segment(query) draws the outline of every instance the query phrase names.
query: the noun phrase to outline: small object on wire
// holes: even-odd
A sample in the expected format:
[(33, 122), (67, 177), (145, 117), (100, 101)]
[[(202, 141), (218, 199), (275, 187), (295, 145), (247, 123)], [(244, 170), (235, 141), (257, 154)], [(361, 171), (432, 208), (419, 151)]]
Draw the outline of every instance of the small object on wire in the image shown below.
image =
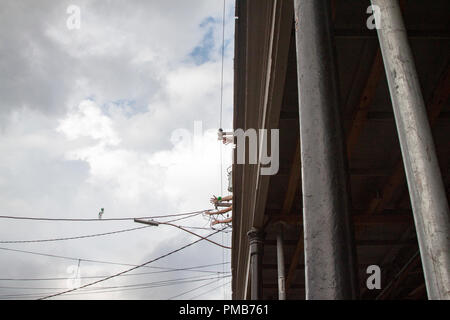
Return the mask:
[(104, 212), (104, 208), (101, 208), (101, 209), (98, 215), (99, 215), (99, 219), (102, 219), (102, 216)]
[(233, 142), (234, 138), (234, 136), (232, 132), (224, 132), (222, 128), (219, 128), (218, 131), (218, 140), (223, 142), (223, 144), (228, 144)]
[(219, 128), (218, 131), (218, 140), (221, 141), (223, 140), (224, 133), (222, 128)]

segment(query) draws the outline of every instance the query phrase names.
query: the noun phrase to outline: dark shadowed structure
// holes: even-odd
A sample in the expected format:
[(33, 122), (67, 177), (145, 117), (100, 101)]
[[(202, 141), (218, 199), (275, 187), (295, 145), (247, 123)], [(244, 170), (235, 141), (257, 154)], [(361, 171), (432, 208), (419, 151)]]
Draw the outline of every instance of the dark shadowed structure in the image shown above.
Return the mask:
[[(446, 0), (366, 0), (241, 0), (236, 2), (234, 129), (279, 129), (279, 172), (275, 175), (259, 175), (261, 164), (233, 164), (233, 190), (232, 287), (234, 299), (310, 299), (450, 299), (450, 226), (448, 204), (450, 189), (450, 1)], [(366, 283), (369, 265), (378, 265), (381, 271), (381, 289), (368, 290)], [(375, 14), (380, 13), (381, 26), (370, 30), (372, 11), (367, 13), (371, 3)]]

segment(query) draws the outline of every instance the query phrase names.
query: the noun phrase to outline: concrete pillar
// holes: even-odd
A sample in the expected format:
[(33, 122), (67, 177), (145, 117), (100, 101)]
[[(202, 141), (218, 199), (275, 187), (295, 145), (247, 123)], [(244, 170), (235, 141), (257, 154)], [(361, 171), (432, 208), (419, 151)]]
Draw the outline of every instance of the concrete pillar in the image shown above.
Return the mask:
[(357, 297), (357, 289), (354, 247), (349, 209), (346, 163), (342, 124), (340, 118), (339, 98), (333, 41), (331, 27), (330, 0), (294, 0), (295, 14), (298, 79), (301, 156), (305, 254), (306, 299), (353, 299)]

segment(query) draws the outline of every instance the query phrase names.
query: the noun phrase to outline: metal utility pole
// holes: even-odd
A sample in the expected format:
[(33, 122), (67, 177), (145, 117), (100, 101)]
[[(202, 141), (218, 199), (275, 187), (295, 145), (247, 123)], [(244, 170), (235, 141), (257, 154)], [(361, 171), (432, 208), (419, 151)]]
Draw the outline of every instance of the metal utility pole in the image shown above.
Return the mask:
[(356, 299), (357, 289), (354, 247), (348, 203), (348, 194), (345, 152), (342, 126), (340, 118), (339, 98), (331, 24), (330, 0), (294, 0), (295, 13), (299, 106), (303, 206), (305, 257), (306, 296), (308, 300), (317, 299)]
[(380, 25), (376, 26), (388, 82), (403, 159), (411, 201), (427, 290), (429, 299), (450, 299), (450, 227), (449, 208), (436, 154), (431, 131), (412, 53), (408, 42), (406, 30), (399, 5), (398, 0), (371, 0), (373, 6), (377, 6), (380, 10)]
[(276, 239), (277, 239), (277, 260), (278, 282), (278, 286), (279, 300), (286, 300), (286, 288), (285, 284), (286, 280), (285, 275), (284, 249), (283, 242), (283, 226), (284, 225), (280, 224)]

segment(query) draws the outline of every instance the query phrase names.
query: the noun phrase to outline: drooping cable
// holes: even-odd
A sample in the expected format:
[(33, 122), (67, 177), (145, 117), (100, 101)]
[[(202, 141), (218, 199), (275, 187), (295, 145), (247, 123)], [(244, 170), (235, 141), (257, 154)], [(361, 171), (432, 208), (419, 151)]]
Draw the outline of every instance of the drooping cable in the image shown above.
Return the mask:
[[(161, 222), (163, 223), (158, 223), (162, 225), (167, 225), (172, 226), (184, 231), (200, 238), (225, 249), (231, 249), (231, 247), (226, 246), (212, 240), (208, 239), (205, 237), (193, 232), (182, 227), (171, 223), (165, 222)], [(223, 231), (226, 228), (222, 228), (219, 232)]]
[[(69, 237), (56, 238), (44, 239), (22, 240), (0, 240), (0, 243), (7, 244), (30, 243), (50, 242), (61, 241), (80, 239), (110, 235), (116, 234), (133, 231), (150, 227), (148, 226), (144, 226), (142, 227), (138, 227), (126, 229), (119, 230), (110, 232), (100, 233), (85, 235)], [(165, 224), (174, 226), (180, 229), (184, 229), (184, 227), (175, 225), (169, 222), (158, 222), (161, 224)], [(184, 219), (191, 218), (192, 215), (186, 217), (175, 219), (169, 221), (178, 221)], [(197, 213), (193, 215), (198, 215), (201, 213)], [(195, 235), (195, 233), (191, 233)]]
[(219, 286), (213, 288), (207, 291), (195, 296), (190, 298), (189, 300), (192, 300), (204, 295), (210, 292), (220, 288), (227, 285), (231, 283), (231, 281), (228, 282)]
[[(226, 278), (231, 276), (228, 274), (226, 275), (215, 276), (207, 275), (199, 275), (191, 277), (178, 278), (172, 279), (168, 279), (156, 281), (141, 283), (121, 285), (96, 287), (83, 290), (83, 292), (88, 292), (89, 290), (112, 289), (123, 288), (138, 287), (154, 285), (158, 285), (172, 283), (179, 283), (183, 281), (192, 280), (207, 280), (221, 278), (223, 277)], [(60, 290), (67, 289), (67, 287), (34, 287), (12, 286), (0, 286), (0, 289), (10, 289), (33, 290)], [(41, 295), (46, 293), (40, 293)]]
[[(27, 253), (28, 254), (48, 257), (55, 258), (63, 259), (72, 261), (76, 261), (81, 260), (85, 262), (104, 264), (114, 265), (121, 266), (137, 266), (136, 264), (124, 263), (115, 262), (109, 261), (98, 260), (82, 258), (71, 257), (51, 254), (32, 251), (30, 251), (15, 249), (10, 248), (0, 247), (0, 250), (7, 251), (23, 253)], [(146, 268), (152, 269), (175, 270), (183, 270), (183, 268), (168, 268), (152, 266), (143, 266)], [(221, 231), (220, 229), (219, 232)]]
[(104, 218), (100, 219), (96, 218), (60, 218), (38, 217), (31, 217), (23, 216), (25, 217), (17, 216), (0, 215), (0, 219), (26, 220), (43, 221), (49, 221), (72, 222), (93, 222), (116, 221), (122, 221), (133, 220), (137, 218), (140, 219), (154, 219), (174, 217), (187, 216), (191, 215), (200, 214), (206, 210), (199, 210), (197, 211), (176, 214), (160, 215), (155, 216), (133, 217), (109, 218)]
[(189, 293), (197, 290), (204, 287), (212, 284), (215, 283), (221, 279), (217, 278), (212, 281), (195, 288), (189, 290), (185, 292), (178, 294), (167, 299), (167, 300), (171, 300), (179, 297)]
[[(164, 269), (168, 269), (166, 270), (155, 271), (149, 272), (133, 273), (129, 273), (121, 275), (120, 277), (137, 276), (156, 274), (176, 272), (184, 271), (193, 272), (213, 274), (225, 274), (220, 271), (212, 270), (197, 270), (200, 269), (215, 266), (221, 266), (223, 263), (215, 263), (217, 264), (212, 264), (196, 266), (181, 268), (173, 268), (153, 267), (150, 268)], [(53, 276), (55, 277), (35, 278), (0, 278), (0, 281), (14, 281), (12, 282), (21, 281), (27, 281), (25, 282), (32, 281), (58, 281), (63, 280), (72, 279), (72, 277), (61, 277)], [(96, 276), (80, 276), (79, 279), (98, 279), (106, 277), (110, 275), (100, 275)], [(225, 262), (225, 264), (230, 264), (230, 262)]]
[(37, 300), (42, 300), (58, 296), (84, 288), (91, 286), (96, 284), (116, 277), (122, 274), (124, 274), (137, 269), (164, 258), (182, 250), (210, 237), (219, 232), (213, 232), (207, 236), (199, 239), (181, 247), (177, 249), (171, 251), (163, 255), (136, 266), (115, 274), (93, 282), (83, 285), (79, 287), (68, 290), (54, 294), (43, 297)]
[(23, 240), (0, 240), (0, 243), (6, 244), (17, 243), (32, 243), (47, 242), (62, 241), (80, 239), (109, 235), (127, 232), (133, 231), (145, 228), (147, 228), (150, 226), (144, 226), (142, 227), (137, 227), (133, 228), (114, 231), (111, 232), (101, 233), (86, 235), (70, 237), (57, 238), (45, 239)]
[[(167, 282), (156, 283), (149, 285), (134, 287), (130, 287), (124, 288), (120, 286), (115, 286), (116, 289), (99, 289), (97, 288), (89, 289), (79, 292), (74, 292), (66, 294), (68, 296), (78, 295), (93, 294), (102, 294), (107, 293), (118, 292), (147, 289), (163, 287), (196, 282), (201, 282), (213, 279), (217, 282), (217, 278), (210, 277), (208, 278), (181, 281)], [(42, 295), (49, 294), (48, 293), (41, 292), (43, 293), (34, 293), (12, 294), (0, 295), (0, 299), (9, 299), (28, 298), (32, 299), (41, 297)], [(230, 274), (223, 277), (230, 278)]]
[(223, 1), (222, 23), (222, 37), (221, 58), (221, 73), (220, 94), (220, 111), (219, 128), (222, 128), (222, 124), (223, 104), (223, 98), (224, 68), (224, 62), (225, 32), (225, 20), (226, 4), (226, 0)]

